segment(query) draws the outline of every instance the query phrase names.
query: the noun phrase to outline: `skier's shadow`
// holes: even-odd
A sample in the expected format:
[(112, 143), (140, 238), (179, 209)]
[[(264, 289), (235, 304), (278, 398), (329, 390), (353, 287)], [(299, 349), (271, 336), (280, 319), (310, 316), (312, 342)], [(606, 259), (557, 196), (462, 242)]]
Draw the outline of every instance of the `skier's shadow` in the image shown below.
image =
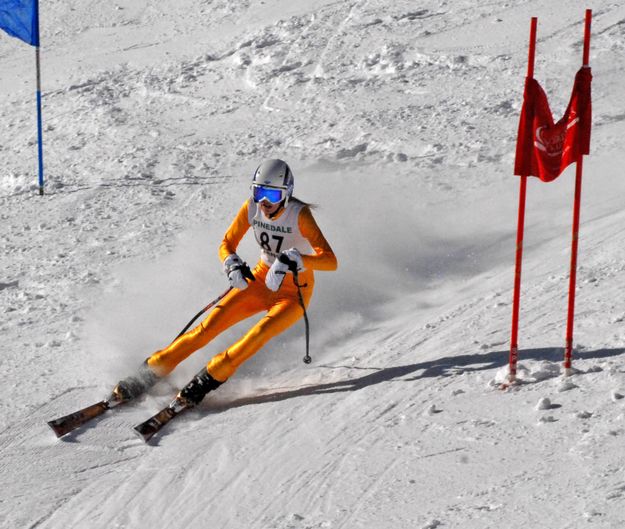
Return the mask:
[[(375, 371), (364, 376), (327, 383), (308, 386), (292, 390), (275, 392), (237, 399), (229, 402), (207, 404), (208, 413), (216, 413), (245, 406), (286, 400), (298, 397), (356, 391), (371, 386), (388, 382), (409, 382), (421, 379), (437, 377), (447, 377), (463, 373), (499, 369), (508, 364), (508, 351), (490, 352), (448, 357), (407, 365), (384, 368), (374, 368), (352, 367), (347, 369), (371, 369)], [(519, 351), (519, 361), (528, 360), (559, 362), (563, 359), (563, 348), (540, 348)], [(625, 348), (618, 349), (602, 349), (576, 352), (575, 359), (599, 359), (625, 355)]]

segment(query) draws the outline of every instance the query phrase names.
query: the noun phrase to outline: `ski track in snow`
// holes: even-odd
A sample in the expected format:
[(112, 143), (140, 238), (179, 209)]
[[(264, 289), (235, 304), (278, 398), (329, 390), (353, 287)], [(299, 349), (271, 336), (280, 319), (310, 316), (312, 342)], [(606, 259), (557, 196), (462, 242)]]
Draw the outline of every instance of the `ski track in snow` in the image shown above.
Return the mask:
[[(623, 208), (622, 145), (625, 111), (621, 93), (625, 8), (615, 2), (588, 0), (594, 13), (591, 54), (594, 123), (591, 152), (585, 163), (577, 302), (575, 366), (580, 371), (566, 382), (559, 377), (566, 316), (573, 168), (550, 185), (529, 181), (524, 256), (519, 385), (505, 392), (497, 389), (507, 370), (518, 184), (512, 173), (515, 137), (522, 97), (530, 16), (539, 16), (536, 75), (548, 92), (555, 116), (564, 110), (581, 56), (583, 8), (576, 2), (442, 0), (383, 2), (379, 0), (256, 3), (194, 0), (103, 3), (53, 0), (42, 4), (45, 160), (49, 182), (45, 198), (34, 195), (35, 135), (31, 49), (4, 35), (0, 36), (0, 217), (0, 325), (5, 345), (0, 368), (0, 527), (50, 529), (72, 527), (133, 529), (141, 527), (259, 529), (453, 528), (616, 529), (625, 525), (625, 373)], [(311, 310), (313, 365), (304, 368), (302, 325), (297, 325), (258, 354), (204, 404), (172, 422), (154, 443), (143, 445), (131, 428), (160, 408), (206, 359), (238, 337), (244, 325), (224, 335), (185, 362), (146, 398), (105, 415), (88, 426), (57, 441), (45, 422), (101, 398), (115, 381), (174, 336), (190, 315), (224, 286), (215, 249), (248, 190), (250, 174), (262, 157), (284, 156), (295, 170), (298, 196), (321, 205), (315, 215), (339, 257), (340, 269), (332, 274), (319, 273)], [(248, 240), (240, 252), (251, 262), (258, 251)]]

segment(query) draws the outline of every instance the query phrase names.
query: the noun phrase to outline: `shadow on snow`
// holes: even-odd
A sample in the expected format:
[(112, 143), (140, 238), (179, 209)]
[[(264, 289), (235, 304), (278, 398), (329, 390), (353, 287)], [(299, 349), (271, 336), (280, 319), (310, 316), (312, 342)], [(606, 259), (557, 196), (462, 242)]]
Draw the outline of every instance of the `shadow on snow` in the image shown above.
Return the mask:
[[(508, 364), (508, 351), (497, 351), (483, 354), (460, 355), (407, 365), (384, 368), (345, 367), (349, 369), (371, 369), (375, 371), (360, 377), (304, 387), (288, 391), (277, 391), (272, 393), (237, 399), (227, 403), (207, 405), (207, 412), (214, 413), (245, 406), (270, 402), (276, 402), (304, 396), (356, 391), (371, 386), (392, 381), (408, 382), (426, 378), (447, 377), (468, 372), (475, 372), (502, 368)], [(559, 362), (563, 359), (563, 348), (540, 348), (519, 351), (519, 361), (528, 360)], [(619, 356), (625, 354), (625, 348), (582, 351), (575, 353), (574, 359), (584, 360), (599, 359)]]

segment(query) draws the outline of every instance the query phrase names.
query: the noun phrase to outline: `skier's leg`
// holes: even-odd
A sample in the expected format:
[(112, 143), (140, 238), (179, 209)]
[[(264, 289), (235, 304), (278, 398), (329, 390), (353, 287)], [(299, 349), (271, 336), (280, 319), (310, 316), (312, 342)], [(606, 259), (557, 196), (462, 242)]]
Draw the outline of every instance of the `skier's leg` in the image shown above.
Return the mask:
[(182, 361), (195, 351), (205, 346), (223, 331), (241, 321), (265, 309), (264, 295), (258, 282), (253, 282), (244, 290), (233, 290), (221, 301), (199, 325), (177, 339), (167, 347), (155, 353), (146, 360), (149, 368), (160, 377), (167, 375)]
[(179, 363), (195, 351), (204, 346), (225, 329), (254, 314), (261, 311), (265, 308), (261, 291), (250, 286), (245, 291), (233, 290), (219, 303), (201, 324), (177, 339), (170, 345), (164, 349), (156, 352), (143, 363), (138, 372), (121, 380), (115, 387), (113, 391), (122, 401), (137, 397), (156, 383), (158, 379), (170, 373), (175, 367)]
[[(212, 358), (207, 365), (207, 371), (213, 379), (223, 382), (229, 378), (243, 362), (255, 354), (265, 343), (291, 326), (303, 316), (303, 311), (297, 299), (293, 295), (278, 300), (269, 310), (265, 316), (255, 325), (238, 341), (226, 350)], [(307, 307), (312, 293), (312, 288), (303, 288), (304, 303)]]

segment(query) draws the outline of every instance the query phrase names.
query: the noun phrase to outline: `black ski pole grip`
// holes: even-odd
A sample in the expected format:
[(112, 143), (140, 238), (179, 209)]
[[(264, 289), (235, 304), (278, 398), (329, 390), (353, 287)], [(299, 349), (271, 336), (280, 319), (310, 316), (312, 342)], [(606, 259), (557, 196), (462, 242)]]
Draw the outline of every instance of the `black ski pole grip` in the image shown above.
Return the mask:
[(280, 262), (288, 266), (289, 270), (294, 274), (298, 273), (297, 266), (297, 262), (288, 258), (283, 252), (278, 258)]
[(250, 268), (247, 264), (248, 263), (243, 263), (241, 266), (241, 270), (243, 277), (251, 281), (255, 281), (256, 279), (253, 274)]

